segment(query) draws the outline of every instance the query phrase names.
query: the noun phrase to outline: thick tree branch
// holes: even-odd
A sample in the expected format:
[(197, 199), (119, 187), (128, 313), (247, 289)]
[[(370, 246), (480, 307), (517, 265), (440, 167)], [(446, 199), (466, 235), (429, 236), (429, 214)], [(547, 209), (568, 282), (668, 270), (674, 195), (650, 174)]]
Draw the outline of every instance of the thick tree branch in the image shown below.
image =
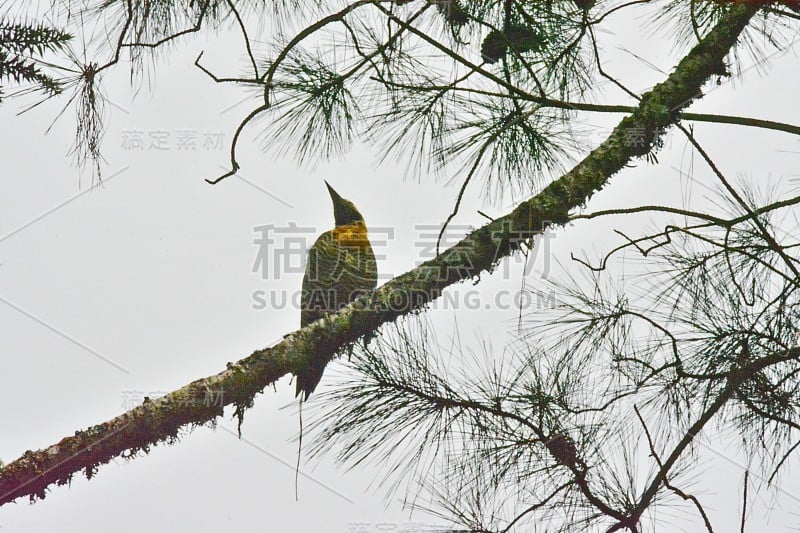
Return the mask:
[[(75, 473), (82, 471), (91, 477), (99, 466), (120, 455), (131, 456), (163, 441), (175, 441), (182, 427), (206, 424), (221, 416), (225, 405), (234, 405), (239, 419), (259, 392), (285, 375), (298, 372), (315, 359), (330, 360), (342, 347), (376, 331), (379, 326), (437, 299), (444, 288), (491, 270), (500, 259), (511, 254), (533, 235), (548, 227), (566, 224), (570, 210), (582, 205), (632, 159), (648, 154), (654, 147), (662, 131), (677, 120), (680, 111), (701, 95), (701, 86), (712, 76), (725, 74), (724, 58), (735, 44), (741, 32), (758, 9), (757, 3), (738, 3), (722, 16), (716, 26), (679, 64), (668, 79), (643, 96), (635, 112), (623, 119), (607, 139), (569, 172), (508, 214), (478, 229), (436, 258), (398, 277), (341, 311), (291, 334), (275, 346), (257, 351), (216, 375), (195, 381), (159, 399), (145, 401), (142, 405), (104, 423), (79, 432), (44, 450), (28, 452), (0, 470), (0, 506), (22, 496), (43, 497), (49, 484), (67, 484)], [(630, 142), (631, 129), (637, 132), (637, 142)], [(624, 527), (634, 527), (635, 520)]]

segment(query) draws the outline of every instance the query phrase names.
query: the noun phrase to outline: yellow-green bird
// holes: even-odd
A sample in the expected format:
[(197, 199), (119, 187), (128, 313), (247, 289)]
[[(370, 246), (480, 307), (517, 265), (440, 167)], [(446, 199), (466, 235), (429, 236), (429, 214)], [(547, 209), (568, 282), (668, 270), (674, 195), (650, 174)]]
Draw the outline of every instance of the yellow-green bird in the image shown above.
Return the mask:
[[(341, 197), (329, 184), (325, 182), (333, 203), (335, 227), (319, 236), (310, 250), (302, 285), (301, 314), (301, 326), (304, 327), (330, 313), (336, 312), (359, 296), (377, 286), (377, 266), (363, 217), (353, 203)], [(312, 362), (307, 368), (297, 374), (296, 395), (304, 394), (303, 399), (307, 400), (320, 381), (325, 367), (325, 362)]]

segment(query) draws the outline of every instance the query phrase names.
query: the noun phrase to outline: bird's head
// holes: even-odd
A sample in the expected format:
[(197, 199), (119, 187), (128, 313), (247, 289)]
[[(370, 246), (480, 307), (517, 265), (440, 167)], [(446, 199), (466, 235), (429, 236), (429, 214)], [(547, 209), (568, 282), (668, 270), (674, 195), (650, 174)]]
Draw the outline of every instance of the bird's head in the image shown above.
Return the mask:
[(362, 216), (353, 203), (341, 197), (326, 181), (325, 183), (327, 187), (333, 203), (335, 223), (336, 227), (364, 221)]

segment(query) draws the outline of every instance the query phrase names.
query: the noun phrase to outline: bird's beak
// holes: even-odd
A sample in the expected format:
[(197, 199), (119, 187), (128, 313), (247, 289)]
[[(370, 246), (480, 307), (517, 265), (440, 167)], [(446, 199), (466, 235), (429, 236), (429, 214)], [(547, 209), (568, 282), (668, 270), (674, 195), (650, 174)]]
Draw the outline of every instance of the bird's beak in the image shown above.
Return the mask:
[(330, 195), (333, 202), (334, 206), (341, 205), (344, 200), (330, 185), (326, 180), (325, 183), (328, 189)]
[(327, 187), (332, 200), (334, 211), (334, 219), (337, 227), (357, 222), (363, 222), (363, 218), (361, 215), (352, 203), (342, 197), (325, 181)]

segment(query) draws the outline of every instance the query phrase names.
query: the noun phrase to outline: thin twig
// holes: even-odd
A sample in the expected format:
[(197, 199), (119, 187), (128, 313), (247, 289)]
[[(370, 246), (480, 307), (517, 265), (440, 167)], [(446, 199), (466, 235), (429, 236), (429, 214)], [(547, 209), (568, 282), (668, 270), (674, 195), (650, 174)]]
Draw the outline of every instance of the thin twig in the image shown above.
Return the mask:
[(232, 0), (228, 0), (228, 4), (236, 19), (240, 27), (244, 39), (247, 52), (253, 68), (255, 78), (260, 78), (257, 63), (252, 51), (249, 37), (244, 23), (233, 3)]
[(517, 523), (525, 516), (539, 509), (544, 506), (560, 492), (571, 485), (572, 485), (572, 480), (559, 486), (550, 494), (544, 499), (536, 503), (531, 505), (515, 517), (500, 533), (508, 533), (513, 527)]
[(800, 279), (800, 272), (792, 260), (785, 252), (755, 213), (750, 205), (744, 200), (730, 183), (707, 153), (699, 143), (691, 132), (679, 123), (675, 126), (682, 131), (689, 141), (700, 154), (714, 173), (731, 195), (748, 215), (772, 250), (781, 257), (796, 279)]
[(745, 529), (747, 508), (748, 486), (749, 470), (745, 470), (743, 482), (742, 510), (741, 515), (741, 520), (740, 533), (745, 533)]
[(130, 43), (121, 43), (119, 47), (142, 48), (156, 48), (161, 46), (166, 43), (188, 34), (197, 32), (202, 28), (202, 24), (210, 2), (207, 0), (202, 6), (195, 25), (189, 28), (180, 31), (152, 43), (135, 41)]
[[(704, 509), (699, 501), (695, 496), (688, 494), (676, 487), (670, 484), (667, 477), (667, 473), (664, 471), (663, 480), (665, 486), (683, 499), (692, 502), (698, 510), (704, 521), (707, 531), (713, 533), (713, 529), (710, 521)], [(655, 448), (653, 440), (648, 428), (637, 406), (634, 405), (634, 410), (644, 430), (651, 454), (654, 458), (661, 469), (663, 470), (663, 464)]]

